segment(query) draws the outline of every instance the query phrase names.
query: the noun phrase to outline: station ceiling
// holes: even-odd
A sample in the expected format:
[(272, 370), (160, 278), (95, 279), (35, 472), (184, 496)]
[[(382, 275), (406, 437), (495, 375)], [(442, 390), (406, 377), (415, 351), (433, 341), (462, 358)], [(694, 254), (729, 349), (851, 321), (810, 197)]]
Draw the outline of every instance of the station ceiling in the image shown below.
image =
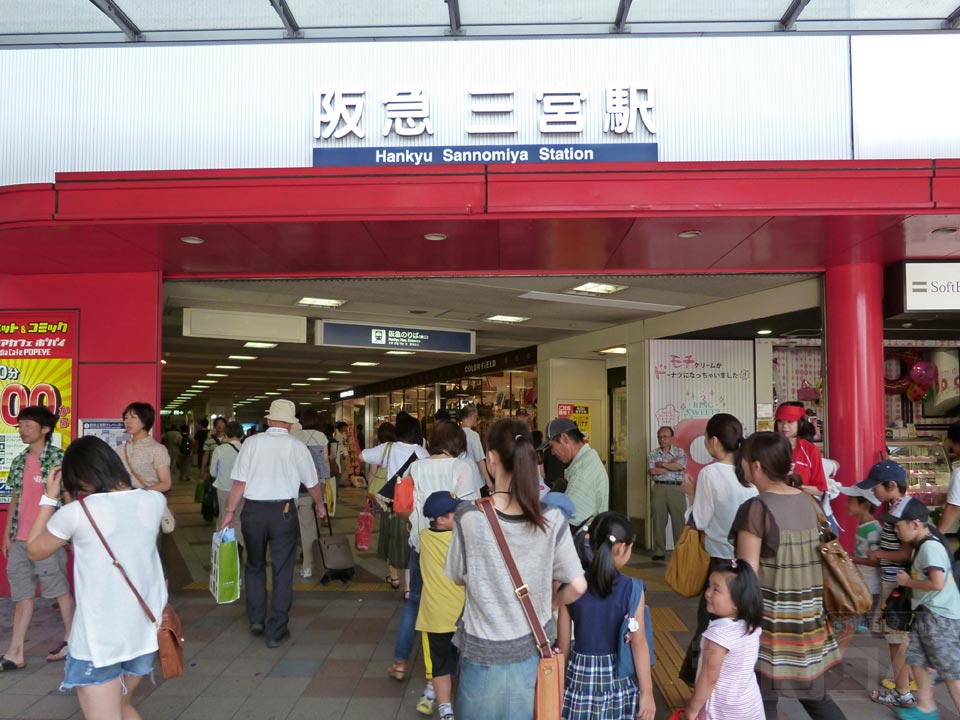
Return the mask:
[(545, 0), (518, 2), (514, 0), (310, 0), (47, 0), (0, 0), (0, 44), (9, 46), (150, 43), (403, 39), (556, 36), (645, 35), (725, 35), (788, 32), (800, 34), (823, 33), (949, 32), (960, 25), (959, 0), (743, 0), (735, 3), (710, 0)]

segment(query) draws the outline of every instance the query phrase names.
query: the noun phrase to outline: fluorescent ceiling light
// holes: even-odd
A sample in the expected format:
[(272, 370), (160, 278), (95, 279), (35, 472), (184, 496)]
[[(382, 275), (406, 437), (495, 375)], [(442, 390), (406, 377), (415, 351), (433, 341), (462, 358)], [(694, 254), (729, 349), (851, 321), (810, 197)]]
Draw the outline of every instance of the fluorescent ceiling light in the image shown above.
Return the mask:
[(321, 382), (326, 381), (330, 378), (324, 377), (307, 377), (309, 378), (305, 378), (309, 381), (316, 382)]
[(329, 401), (330, 399), (330, 397), (328, 396), (324, 396), (322, 399), (326, 401)]
[(769, 329), (762, 329), (757, 331), (757, 335), (768, 335), (772, 334), (773, 331)]
[(194, 236), (185, 236), (180, 238), (180, 241), (186, 244), (197, 245), (202, 244), (206, 241), (202, 238)]
[(331, 374), (351, 374), (351, 371), (335, 370), (334, 370), (327, 371)]
[(196, 385), (196, 384), (191, 386), (191, 389), (201, 390), (201, 391), (206, 389), (206, 387), (202, 385)]
[(617, 346), (608, 348), (598, 351), (599, 353), (604, 354), (627, 354), (627, 348), (624, 346)]
[(242, 355), (229, 355), (227, 359), (234, 360), (256, 360), (257, 358), (256, 356)]
[(487, 317), (486, 320), (492, 322), (508, 323), (512, 324), (521, 323), (529, 320), (531, 318), (526, 317), (507, 315), (492, 315), (494, 316)]
[(267, 395), (261, 395), (259, 396), (255, 396), (255, 399), (260, 400), (262, 400), (267, 398)]
[(442, 241), (447, 239), (448, 235), (441, 233), (437, 233), (427, 233), (423, 236), (425, 240), (436, 242)]
[(573, 293), (585, 293), (599, 295), (609, 295), (627, 289), (628, 286), (602, 283), (588, 282), (577, 286), (564, 292)]
[(380, 363), (376, 362), (364, 361), (358, 361), (351, 363), (352, 366), (363, 367), (374, 367), (379, 365)]
[(303, 297), (296, 303), (300, 305), (331, 308), (337, 308), (343, 305), (346, 301), (337, 299), (325, 298)]
[(302, 401), (297, 404), (302, 405), (309, 405), (312, 403), (308, 401)]
[(552, 293), (536, 291), (532, 291), (519, 296), (520, 299), (545, 301), (616, 308), (651, 313), (664, 313), (684, 309), (684, 306), (611, 299), (611, 298), (563, 293)]
[(210, 385), (219, 383), (215, 380), (210, 380), (202, 379), (197, 381), (199, 385), (200, 384)]
[(414, 351), (394, 350), (390, 350), (385, 353), (387, 355), (405, 356), (410, 355), (414, 355), (415, 353)]
[(209, 377), (219, 378), (228, 377), (228, 374), (218, 373), (207, 373), (206, 376)]
[(163, 359), (161, 359), (160, 362), (162, 365), (166, 365), (167, 364), (167, 360)]
[(265, 392), (264, 395), (267, 396), (277, 396), (281, 394), (278, 392)]
[(291, 386), (300, 387), (308, 387), (310, 383), (299, 383), (293, 382), (295, 383), (291, 383), (290, 382)]
[(221, 369), (230, 370), (241, 369), (241, 366), (231, 365), (215, 365), (216, 369)]
[(255, 341), (250, 341), (245, 343), (244, 342), (244, 347), (260, 349), (272, 349), (277, 347), (277, 343), (271, 343)]
[(278, 388), (277, 391), (280, 392), (292, 392), (292, 388)]

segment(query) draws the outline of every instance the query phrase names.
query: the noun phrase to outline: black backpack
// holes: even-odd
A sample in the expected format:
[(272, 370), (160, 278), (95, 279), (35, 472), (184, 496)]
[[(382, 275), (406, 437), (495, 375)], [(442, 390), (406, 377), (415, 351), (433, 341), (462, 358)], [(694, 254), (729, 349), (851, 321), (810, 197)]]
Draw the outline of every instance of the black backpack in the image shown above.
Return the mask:
[(181, 438), (180, 449), (180, 453), (183, 455), (191, 455), (193, 447), (193, 442), (191, 438), (188, 434), (183, 434)]

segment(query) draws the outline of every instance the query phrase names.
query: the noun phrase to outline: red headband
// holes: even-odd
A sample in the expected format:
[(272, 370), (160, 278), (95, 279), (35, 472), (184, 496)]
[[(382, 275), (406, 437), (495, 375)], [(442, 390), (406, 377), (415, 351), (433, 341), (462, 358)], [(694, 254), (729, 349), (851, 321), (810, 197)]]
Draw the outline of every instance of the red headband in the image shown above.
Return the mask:
[(780, 405), (776, 411), (775, 420), (783, 420), (793, 422), (799, 421), (801, 419), (806, 418), (806, 412), (804, 408), (791, 405)]

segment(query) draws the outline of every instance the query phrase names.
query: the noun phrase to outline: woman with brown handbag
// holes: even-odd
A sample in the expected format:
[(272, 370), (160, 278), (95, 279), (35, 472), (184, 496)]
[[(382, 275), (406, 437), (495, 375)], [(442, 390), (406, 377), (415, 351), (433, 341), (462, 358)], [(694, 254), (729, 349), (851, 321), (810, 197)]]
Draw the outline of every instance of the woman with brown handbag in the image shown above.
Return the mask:
[(789, 440), (779, 433), (759, 432), (746, 439), (741, 448), (741, 465), (745, 479), (757, 488), (759, 495), (742, 504), (730, 529), (737, 556), (749, 562), (757, 573), (764, 595), (761, 642), (757, 670), (766, 718), (777, 719), (777, 703), (780, 696), (797, 698), (810, 716), (819, 720), (842, 720), (845, 716), (825, 690), (825, 673), (842, 660), (837, 641), (825, 619), (823, 599), (823, 566), (820, 554), (820, 524), (815, 505), (803, 491), (789, 484), (792, 450)]
[[(152, 673), (158, 650), (158, 627), (148, 617), (131, 587), (135, 587), (155, 618), (160, 618), (167, 603), (167, 590), (155, 540), (166, 503), (161, 493), (131, 488), (129, 476), (116, 453), (107, 444), (95, 437), (83, 437), (72, 442), (64, 455), (62, 469), (53, 470), (27, 543), (28, 556), (38, 561), (72, 540), (75, 560), (74, 571), (77, 609), (70, 637), (62, 689), (75, 688), (85, 718), (101, 720), (133, 720), (140, 717), (129, 702), (141, 678)], [(83, 499), (56, 510), (62, 476), (63, 488), (75, 497), (86, 495)], [(130, 582), (129, 586), (104, 545), (107, 541)], [(103, 535), (103, 541), (89, 519), (94, 518)]]
[[(462, 502), (458, 507), (444, 574), (456, 583), (466, 587), (466, 600), (460, 628), (454, 638), (462, 656), (457, 701), (457, 715), (468, 720), (529, 720), (534, 717), (539, 668), (543, 653), (534, 637), (542, 637), (547, 654), (557, 635), (552, 610), (578, 599), (588, 587), (564, 515), (556, 508), (542, 508), (539, 498), (539, 480), (537, 456), (528, 425), (514, 418), (503, 418), (493, 425), (488, 436), (487, 464), (495, 481), (491, 513), (499, 533), (476, 502)], [(559, 718), (559, 696), (552, 717), (546, 707), (537, 708), (539, 717)], [(500, 547), (498, 536), (505, 540), (505, 553)], [(515, 587), (514, 573), (523, 582)], [(555, 592), (554, 583), (565, 584)]]

